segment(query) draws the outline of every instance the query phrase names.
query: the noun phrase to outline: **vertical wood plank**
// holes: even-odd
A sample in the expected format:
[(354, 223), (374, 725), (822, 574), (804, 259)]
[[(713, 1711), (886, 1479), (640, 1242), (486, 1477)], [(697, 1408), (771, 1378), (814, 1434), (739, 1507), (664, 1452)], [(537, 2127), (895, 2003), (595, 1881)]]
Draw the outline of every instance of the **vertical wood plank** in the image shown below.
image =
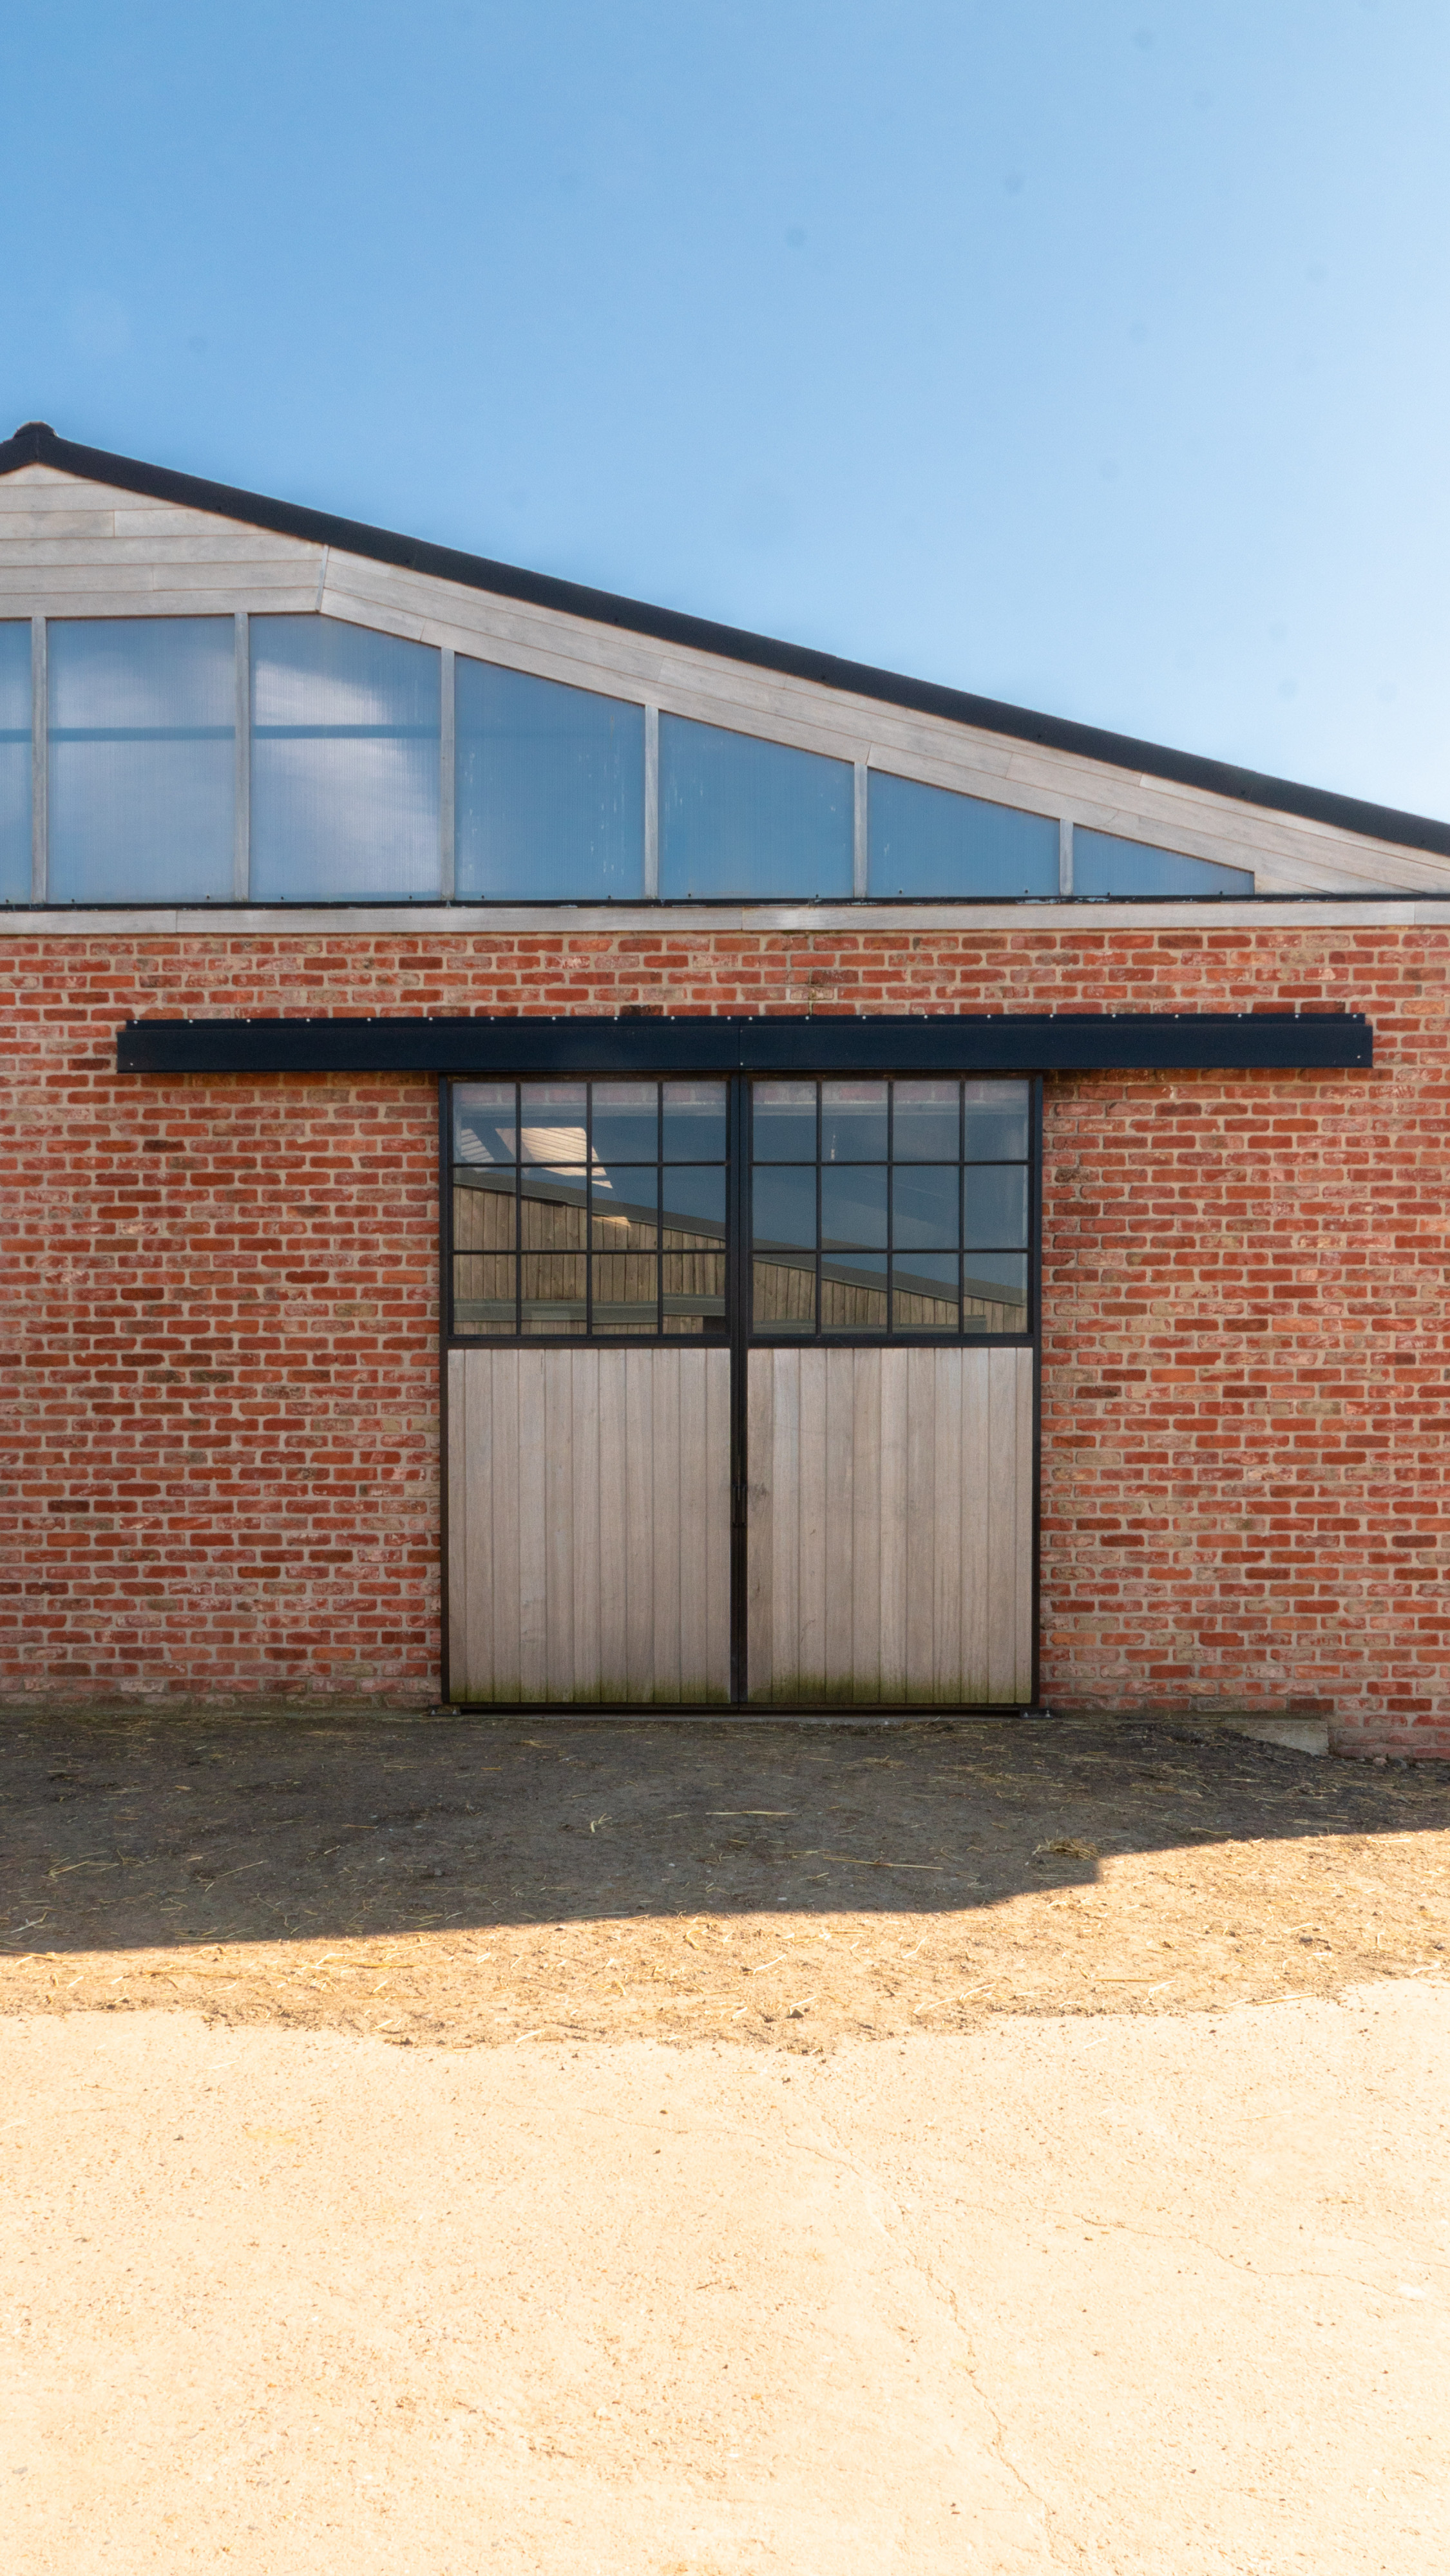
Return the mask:
[(1033, 1626), (1032, 1543), (1034, 1460), (1034, 1395), (1032, 1353), (1020, 1349), (1013, 1354), (1016, 1362), (1016, 1537), (1014, 1554), (1016, 1570), (1016, 1680), (1014, 1697), (1030, 1704), (1032, 1692)]
[(989, 1524), (993, 1503), (989, 1483), (989, 1385), (991, 1353), (980, 1350), (965, 1353), (963, 1398), (962, 1679), (963, 1698), (970, 1702), (985, 1702), (990, 1696), (989, 1609)]
[(599, 1638), (599, 1691), (604, 1698), (621, 1699), (628, 1694), (628, 1641), (627, 1608), (629, 1585), (626, 1382), (626, 1352), (602, 1351), (598, 1354)]
[(709, 1559), (706, 1500), (709, 1488), (708, 1353), (675, 1353), (677, 1373), (677, 1470), (679, 1493), (677, 1561), (678, 1641), (677, 1695), (684, 1700), (701, 1696), (708, 1667)]
[(784, 1349), (769, 1354), (775, 1384), (772, 1456), (775, 1491), (772, 1532), (771, 1700), (789, 1700), (798, 1670), (801, 1627), (800, 1544), (801, 1505), (799, 1464), (800, 1416), (800, 1352)]
[(959, 1348), (932, 1351), (934, 1432), (932, 1513), (929, 1536), (932, 1554), (932, 1662), (931, 1697), (939, 1704), (960, 1703), (962, 1696), (963, 1397), (966, 1354)]
[(908, 1420), (907, 1350), (881, 1352), (880, 1465), (881, 1650), (880, 1685), (882, 1702), (892, 1705), (905, 1699), (907, 1682)]
[(988, 1697), (1006, 1701), (1014, 1695), (1016, 1675), (1016, 1559), (1017, 1515), (1015, 1500), (1018, 1467), (1015, 1351), (1001, 1350), (989, 1354), (988, 1434), (989, 1512), (989, 1648)]
[(644, 1355), (650, 1363), (653, 1395), (650, 1460), (650, 1527), (653, 1568), (653, 1605), (650, 1696), (669, 1703), (680, 1696), (681, 1642), (681, 1597), (680, 1352), (668, 1350)]
[(545, 1603), (545, 1693), (550, 1700), (570, 1700), (574, 1687), (573, 1614), (573, 1553), (572, 1354), (566, 1350), (542, 1354), (543, 1419), (541, 1429), (544, 1500)]
[(800, 1501), (799, 1582), (799, 1646), (797, 1670), (801, 1690), (815, 1699), (824, 1685), (826, 1658), (826, 1460), (827, 1374), (832, 1352), (812, 1348), (799, 1354), (798, 1469)]
[(602, 1377), (599, 1354), (589, 1350), (560, 1355), (571, 1361), (571, 1481), (573, 1524), (573, 1697), (591, 1702), (600, 1699), (602, 1687), (601, 1622), (601, 1560), (603, 1543), (600, 1458)]
[(646, 1698), (651, 1684), (654, 1635), (654, 1558), (652, 1521), (653, 1391), (652, 1352), (626, 1351), (625, 1362), (626, 1603), (626, 1692), (630, 1698)]
[(883, 1353), (878, 1349), (864, 1348), (853, 1352), (851, 1425), (852, 1469), (850, 1540), (852, 1586), (851, 1621), (851, 1695), (854, 1701), (869, 1705), (881, 1699), (882, 1569), (881, 1405)]
[(465, 1418), (469, 1387), (466, 1353), (450, 1350), (447, 1361), (447, 1411), (448, 1433), (447, 1480), (448, 1512), (448, 1644), (451, 1699), (467, 1700), (473, 1660), (468, 1621), (477, 1592), (471, 1574), (467, 1508), (467, 1472), (474, 1453)]
[(704, 1668), (706, 1696), (718, 1701), (728, 1698), (730, 1687), (731, 1490), (731, 1355), (726, 1349), (705, 1353), (705, 1380), (707, 1393), (706, 1484), (702, 1505), (708, 1555), (707, 1588), (708, 1609)]
[(522, 1697), (524, 1688), (522, 1549), (523, 1544), (519, 1436), (521, 1409), (521, 1351), (493, 1354), (490, 1399), (492, 1450), (489, 1492), (493, 1526), (491, 1598), (493, 1619), (492, 1686), (497, 1695), (506, 1699)]
[(747, 1644), (748, 1690), (751, 1700), (771, 1698), (774, 1670), (775, 1570), (775, 1516), (780, 1506), (775, 1447), (776, 1354), (767, 1349), (747, 1353)]
[(853, 1563), (855, 1459), (854, 1410), (856, 1352), (849, 1348), (824, 1351), (823, 1527), (822, 1536), (824, 1608), (822, 1673), (827, 1701), (848, 1701), (853, 1697), (854, 1638), (853, 1597), (855, 1588)]

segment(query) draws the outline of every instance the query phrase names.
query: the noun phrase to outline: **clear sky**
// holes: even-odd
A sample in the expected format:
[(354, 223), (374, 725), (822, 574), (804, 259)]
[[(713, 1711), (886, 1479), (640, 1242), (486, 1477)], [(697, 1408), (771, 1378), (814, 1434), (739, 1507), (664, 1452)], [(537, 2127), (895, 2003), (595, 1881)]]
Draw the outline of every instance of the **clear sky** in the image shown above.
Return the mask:
[(41, 416), (66, 436), (959, 686), (1421, 811), (1450, 815), (1447, 252), (1450, 248), (1450, 11), (1441, 0), (686, 0), (255, 0), (232, 8), (162, 0), (57, 0), (6, 15), (0, 107), (6, 250), (0, 266), (0, 431)]

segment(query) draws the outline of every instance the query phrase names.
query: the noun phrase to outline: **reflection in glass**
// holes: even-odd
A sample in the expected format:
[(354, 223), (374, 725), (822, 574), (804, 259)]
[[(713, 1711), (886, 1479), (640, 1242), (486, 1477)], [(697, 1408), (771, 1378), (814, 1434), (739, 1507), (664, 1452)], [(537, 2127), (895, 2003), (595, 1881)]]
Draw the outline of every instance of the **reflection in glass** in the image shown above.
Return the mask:
[(525, 1083), (520, 1086), (520, 1159), (525, 1163), (587, 1162), (587, 1086), (583, 1083), (554, 1083)]
[(250, 622), (252, 679), (251, 892), (260, 901), (437, 897), (440, 889), (439, 800), (440, 654), (434, 649), (324, 616), (254, 616)]
[(990, 1333), (1026, 1331), (1027, 1313), (1027, 1263), (1025, 1255), (968, 1252), (963, 1267), (964, 1329)]
[(658, 1319), (659, 1264), (654, 1254), (635, 1252), (596, 1254), (593, 1261), (593, 1329), (596, 1334), (655, 1333)]
[(886, 1160), (888, 1148), (888, 1085), (884, 1082), (823, 1082), (821, 1086), (821, 1158), (824, 1163)]
[(1057, 821), (873, 770), (869, 780), (869, 892), (872, 897), (1020, 898), (1056, 896), (1059, 882)]
[(513, 1336), (517, 1329), (517, 1264), (512, 1258), (499, 1256), (464, 1256), (454, 1259), (454, 1331), (461, 1334)]
[(665, 1333), (723, 1333), (725, 1326), (725, 1261), (723, 1253), (712, 1251), (666, 1252), (662, 1264)]
[(28, 620), (0, 622), (0, 902), (29, 903), (32, 890), (32, 791), (31, 630)]
[(1256, 886), (1253, 872), (1183, 856), (1154, 846), (1141, 844), (1080, 827), (1074, 828), (1074, 895), (1081, 899), (1130, 898), (1150, 896), (1253, 895)]
[(779, 1166), (757, 1169), (753, 1181), (753, 1231), (756, 1242), (814, 1249), (817, 1238), (816, 1189), (816, 1165), (803, 1166)]
[(885, 1246), (887, 1239), (887, 1175), (885, 1167), (823, 1167), (820, 1174), (821, 1240), (825, 1246)]
[(965, 1138), (963, 1150), (966, 1162), (1027, 1160), (1029, 1148), (1029, 1086), (1026, 1082), (970, 1080), (965, 1083)]
[(232, 892), (235, 783), (235, 652), (233, 620), (221, 617), (54, 620), (49, 625), (48, 891), (51, 902), (193, 902), (229, 900)]
[(792, 1260), (783, 1254), (764, 1258), (757, 1256), (753, 1263), (752, 1320), (756, 1329), (780, 1333), (814, 1333), (816, 1305), (815, 1257)]
[(659, 1151), (659, 1085), (653, 1081), (639, 1082), (595, 1082), (592, 1087), (592, 1145), (595, 1161), (656, 1161)]
[(703, 1161), (723, 1160), (726, 1152), (726, 1085), (720, 1081), (666, 1082), (663, 1086), (663, 1152), (665, 1160)]
[(643, 708), (459, 655), (456, 661), (457, 792), (455, 885), (458, 897), (564, 901), (638, 897), (643, 891)]
[(550, 1254), (525, 1252), (520, 1261), (522, 1330), (525, 1335), (582, 1334), (586, 1328), (586, 1261), (583, 1255)]
[(757, 1162), (814, 1159), (817, 1151), (816, 1084), (803, 1082), (756, 1082), (752, 1087), (753, 1156)]
[(960, 1319), (958, 1256), (954, 1253), (922, 1252), (895, 1257), (892, 1269), (892, 1330), (898, 1333), (957, 1332)]
[(504, 1251), (516, 1248), (515, 1172), (508, 1168), (483, 1169), (465, 1166), (455, 1172), (453, 1203), (454, 1248), (458, 1251)]
[(893, 1245), (898, 1249), (916, 1247), (953, 1247), (958, 1243), (959, 1181), (958, 1165), (954, 1162), (950, 1165), (911, 1164), (892, 1171)]
[(586, 1181), (583, 1172), (529, 1170), (523, 1174), (519, 1216), (521, 1244), (525, 1250), (582, 1250), (585, 1245), (586, 1211)]
[(666, 898), (808, 899), (852, 894), (854, 780), (851, 764), (663, 713), (659, 727), (660, 894)]
[(594, 1171), (591, 1193), (591, 1239), (595, 1248), (621, 1252), (632, 1250), (653, 1251), (657, 1248), (658, 1170), (654, 1164), (637, 1167), (614, 1165), (606, 1172)]
[(692, 1234), (702, 1234), (706, 1239), (723, 1238), (725, 1229), (726, 1175), (722, 1166), (666, 1166), (663, 1178), (663, 1221), (667, 1234), (673, 1228)]
[(887, 1260), (885, 1254), (854, 1252), (845, 1257), (831, 1256), (822, 1260), (820, 1290), (822, 1331), (884, 1332), (887, 1322)]
[(516, 1148), (515, 1085), (511, 1083), (458, 1083), (453, 1090), (453, 1150), (455, 1162), (471, 1165), (513, 1164)]
[(898, 1080), (893, 1087), (893, 1158), (897, 1161), (956, 1161), (960, 1151), (960, 1083), (955, 1080)]
[(1027, 1240), (1027, 1173), (1023, 1167), (969, 1167), (965, 1175), (965, 1241), (968, 1247), (1024, 1247)]

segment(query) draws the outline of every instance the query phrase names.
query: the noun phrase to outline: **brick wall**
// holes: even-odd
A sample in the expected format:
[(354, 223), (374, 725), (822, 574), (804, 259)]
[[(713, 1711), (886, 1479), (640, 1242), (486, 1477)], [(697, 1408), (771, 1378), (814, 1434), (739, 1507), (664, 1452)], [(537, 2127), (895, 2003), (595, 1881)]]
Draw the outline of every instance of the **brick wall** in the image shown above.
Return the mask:
[(1374, 1074), (1089, 1077), (1049, 1084), (1045, 1181), (1043, 1693), (1057, 1705), (1245, 1704), (1327, 1711), (1344, 1747), (1450, 1751), (1443, 1392), (1446, 1368), (1444, 933), (1414, 928), (1039, 929), (711, 935), (670, 925), (648, 935), (204, 938), (6, 939), (4, 1340), (7, 1368), (0, 1692), (327, 1696), (426, 1702), (437, 1691), (436, 1090), (423, 1079), (118, 1079), (113, 1032), (131, 1015), (504, 1011), (1364, 1008), (1377, 1024)]

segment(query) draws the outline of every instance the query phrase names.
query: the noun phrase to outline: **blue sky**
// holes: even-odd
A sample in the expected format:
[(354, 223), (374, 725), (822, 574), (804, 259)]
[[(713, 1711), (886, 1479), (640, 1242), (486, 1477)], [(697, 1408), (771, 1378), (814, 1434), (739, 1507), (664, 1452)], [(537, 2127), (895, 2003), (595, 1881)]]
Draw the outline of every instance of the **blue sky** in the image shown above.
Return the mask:
[(0, 123), (8, 251), (0, 271), (0, 428), (43, 416), (65, 435), (917, 674), (1417, 810), (1450, 815), (1447, 493), (1450, 12), (1433, 0), (767, 0), (423, 0), (406, 12), (368, 0), (253, 0), (245, 10), (56, 0), (8, 17)]

